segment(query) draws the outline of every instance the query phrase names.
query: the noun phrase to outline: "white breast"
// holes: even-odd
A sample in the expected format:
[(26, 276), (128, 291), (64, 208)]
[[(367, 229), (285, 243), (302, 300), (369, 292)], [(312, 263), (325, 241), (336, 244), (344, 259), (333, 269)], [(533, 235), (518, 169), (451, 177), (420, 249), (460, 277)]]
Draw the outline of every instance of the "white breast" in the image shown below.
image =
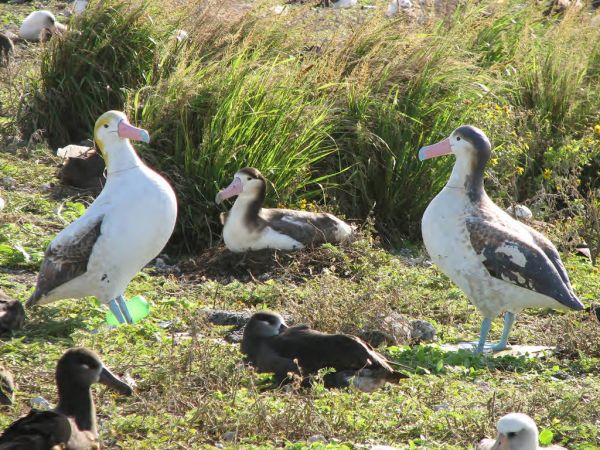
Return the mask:
[[(86, 273), (54, 290), (46, 301), (53, 299), (94, 295), (103, 303), (107, 302), (124, 291), (131, 278), (161, 251), (171, 236), (176, 221), (177, 207), (175, 195), (170, 185), (156, 173), (145, 166), (110, 176), (104, 189), (82, 218), (88, 216), (103, 217), (100, 236), (96, 242), (89, 260)], [(73, 233), (72, 226), (77, 226), (76, 221), (57, 236), (57, 240), (64, 241)]]
[(250, 250), (257, 250), (269, 248), (273, 249), (290, 250), (296, 250), (304, 248), (304, 245), (289, 236), (280, 233), (269, 227), (259, 230), (249, 229), (245, 224), (246, 205), (239, 197), (230, 211), (228, 218), (223, 229), (223, 239), (227, 248), (233, 252), (244, 252)]
[[(505, 311), (518, 312), (527, 307), (556, 307), (559, 303), (548, 297), (491, 276), (483, 264), (482, 259), (473, 249), (466, 225), (466, 219), (471, 213), (471, 205), (463, 190), (445, 187), (434, 199), (425, 211), (422, 221), (422, 232), (425, 245), (432, 260), (449, 278), (459, 286), (471, 301), (486, 317), (492, 318)], [(505, 250), (517, 259), (522, 255), (510, 247)]]

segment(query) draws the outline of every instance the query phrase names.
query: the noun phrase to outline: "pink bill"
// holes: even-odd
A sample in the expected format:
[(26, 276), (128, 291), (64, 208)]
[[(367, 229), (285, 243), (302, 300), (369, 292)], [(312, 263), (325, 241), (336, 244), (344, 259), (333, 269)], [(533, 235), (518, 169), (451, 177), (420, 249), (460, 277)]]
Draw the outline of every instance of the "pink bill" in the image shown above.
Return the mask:
[(445, 155), (451, 153), (451, 149), (449, 137), (437, 143), (427, 146), (422, 147), (419, 151), (419, 160), (423, 161), (423, 160), (440, 156)]
[(118, 133), (119, 137), (134, 140), (150, 143), (150, 138), (149, 134), (146, 130), (139, 128), (135, 127), (128, 123), (124, 120), (121, 120), (118, 125)]
[(215, 202), (218, 204), (224, 200), (234, 196), (239, 195), (242, 191), (242, 183), (240, 179), (236, 177), (229, 186), (222, 190), (216, 195)]

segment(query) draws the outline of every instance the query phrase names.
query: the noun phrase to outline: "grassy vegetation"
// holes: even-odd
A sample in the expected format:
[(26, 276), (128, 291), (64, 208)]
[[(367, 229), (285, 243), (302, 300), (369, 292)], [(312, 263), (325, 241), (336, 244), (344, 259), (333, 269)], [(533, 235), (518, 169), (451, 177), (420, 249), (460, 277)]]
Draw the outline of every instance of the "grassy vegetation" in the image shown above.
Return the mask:
[[(34, 100), (24, 122), (44, 130), (54, 144), (85, 135), (99, 111), (126, 104), (128, 112), (149, 129), (154, 141), (143, 153), (164, 171), (177, 188), (182, 209), (174, 242), (189, 251), (211, 246), (218, 237), (217, 209), (213, 203), (214, 195), (239, 167), (253, 164), (265, 172), (275, 188), (269, 196), (270, 203), (314, 200), (362, 221), (372, 213), (378, 232), (392, 244), (419, 237), (420, 216), (429, 200), (444, 184), (452, 159), (423, 164), (416, 159), (416, 150), (449, 134), (458, 125), (470, 122), (484, 128), (496, 146), (489, 190), (506, 202), (527, 200), (538, 195), (562, 196), (568, 185), (576, 188), (562, 199), (564, 203), (598, 190), (599, 134), (593, 131), (598, 121), (600, 30), (591, 26), (587, 12), (568, 11), (563, 18), (547, 17), (535, 5), (514, 0), (500, 4), (492, 1), (457, 9), (453, 15), (420, 27), (403, 19), (389, 20), (370, 10), (326, 12), (306, 6), (289, 8), (280, 16), (268, 13), (271, 2), (253, 12), (232, 19), (225, 13), (197, 13), (207, 2), (191, 3), (188, 14), (154, 15), (152, 0), (126, 8), (116, 0), (100, 3), (98, 12), (72, 22), (79, 31), (51, 44), (43, 55), (41, 77), (29, 87)], [(172, 33), (177, 26), (188, 29), (192, 41), (178, 43)], [(548, 202), (545, 198), (537, 213), (543, 215)]]
[[(510, 338), (513, 343), (558, 346), (556, 353), (540, 358), (505, 356), (494, 358), (443, 350), (437, 345), (475, 339), (481, 318), (458, 288), (435, 268), (416, 265), (381, 248), (378, 241), (397, 242), (417, 236), (421, 210), (444, 182), (451, 160), (420, 164), (414, 157), (419, 146), (446, 136), (456, 125), (469, 121), (485, 129), (497, 146), (488, 173), (488, 191), (502, 204), (525, 199), (539, 217), (553, 221), (544, 230), (566, 249), (573, 236), (600, 243), (598, 195), (599, 130), (595, 133), (599, 87), (599, 30), (587, 27), (587, 16), (570, 12), (561, 20), (543, 17), (535, 8), (511, 2), (462, 10), (446, 21), (425, 24), (421, 29), (403, 20), (383, 21), (380, 10), (324, 11), (301, 6), (278, 18), (260, 11), (230, 18), (226, 9), (201, 10), (202, 3), (161, 15), (153, 1), (126, 8), (111, 0), (93, 13), (70, 22), (75, 30), (43, 47), (19, 48), (18, 69), (1, 72), (0, 179), (14, 177), (14, 187), (2, 181), (0, 194), (8, 202), (0, 217), (0, 289), (23, 301), (30, 295), (45, 247), (55, 234), (82, 213), (93, 199), (87, 194), (51, 185), (57, 162), (44, 139), (29, 139), (29, 131), (40, 128), (52, 143), (85, 137), (99, 112), (124, 105), (133, 121), (151, 130), (152, 145), (137, 147), (144, 159), (167, 174), (177, 189), (181, 213), (174, 250), (196, 250), (218, 242), (214, 195), (241, 165), (257, 165), (273, 182), (269, 202), (291, 204), (305, 199), (360, 219), (372, 216), (380, 239), (366, 230), (363, 238), (343, 248), (328, 246), (288, 258), (285, 268), (243, 277), (222, 266), (209, 275), (201, 266), (208, 258), (172, 258), (184, 271), (170, 275), (149, 266), (128, 287), (127, 295), (143, 294), (152, 304), (152, 314), (139, 324), (111, 330), (103, 329), (104, 311), (93, 299), (55, 303), (30, 312), (24, 329), (0, 340), (0, 363), (13, 371), (18, 385), (17, 402), (0, 414), (0, 429), (29, 410), (29, 399), (39, 395), (55, 402), (54, 366), (65, 349), (79, 344), (96, 350), (116, 373), (127, 374), (138, 384), (133, 398), (120, 398), (101, 388), (94, 388), (105, 449), (245, 448), (366, 448), (375, 442), (404, 448), (467, 449), (484, 436), (493, 436), (496, 419), (508, 411), (528, 412), (541, 428), (553, 432), (552, 442), (577, 450), (599, 449), (600, 326), (589, 314), (530, 310), (520, 314)], [(240, 309), (273, 308), (324, 331), (355, 332), (381, 324), (381, 319), (395, 310), (411, 319), (426, 319), (436, 325), (438, 344), (388, 347), (381, 351), (414, 371), (411, 379), (369, 395), (349, 390), (327, 392), (320, 385), (298, 392), (264, 390), (265, 377), (243, 366), (237, 346), (222, 341), (228, 329), (207, 324), (202, 308)], [(600, 297), (600, 268), (566, 251), (564, 258), (575, 289), (587, 306)], [(0, 20), (19, 22), (35, 5), (0, 6)], [(193, 42), (178, 44), (171, 34), (178, 26), (189, 30)], [(499, 339), (501, 320), (493, 323), (490, 339)], [(22, 91), (27, 107), (16, 116)], [(308, 443), (313, 435), (323, 435), (324, 443)], [(23, 136), (14, 135), (23, 124), (30, 128)], [(413, 241), (413, 255), (421, 253)]]

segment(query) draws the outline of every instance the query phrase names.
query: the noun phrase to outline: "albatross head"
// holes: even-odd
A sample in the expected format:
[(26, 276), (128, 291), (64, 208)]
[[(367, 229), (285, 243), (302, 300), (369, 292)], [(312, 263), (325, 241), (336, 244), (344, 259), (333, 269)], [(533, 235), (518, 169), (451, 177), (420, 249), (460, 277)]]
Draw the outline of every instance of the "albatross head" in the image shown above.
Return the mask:
[(538, 450), (538, 430), (536, 424), (528, 415), (520, 413), (509, 413), (501, 418), (497, 424), (498, 436), (496, 442), (492, 448), (494, 450)]
[(224, 200), (234, 196), (243, 194), (254, 198), (256, 197), (264, 199), (266, 188), (266, 181), (262, 174), (256, 168), (247, 167), (239, 170), (234, 176), (234, 178), (228, 187), (222, 190), (216, 195), (215, 202), (218, 204)]
[(485, 165), (490, 158), (491, 150), (491, 144), (487, 137), (482, 130), (470, 125), (464, 125), (454, 130), (449, 137), (435, 144), (423, 147), (419, 150), (419, 159), (423, 160), (452, 153), (459, 159), (467, 159), (471, 161), (476, 161)]
[(464, 188), (467, 192), (470, 199), (475, 201), (484, 195), (483, 180), (485, 166), (490, 159), (491, 151), (491, 144), (486, 136), (480, 129), (467, 125), (455, 129), (449, 137), (435, 144), (423, 147), (419, 150), (419, 159), (423, 160), (452, 153), (456, 156), (456, 161), (447, 186), (457, 188)]
[(101, 383), (123, 395), (131, 395), (132, 391), (131, 387), (119, 379), (108, 369), (103, 364), (99, 357), (94, 352), (84, 348), (71, 348), (65, 352), (58, 362), (56, 370), (56, 377), (60, 392), (64, 387), (71, 389), (76, 386), (87, 388), (95, 383)]
[(269, 337), (278, 335), (283, 331), (288, 328), (282, 316), (276, 313), (266, 311), (256, 313), (252, 316), (246, 326), (244, 334), (249, 336), (258, 337)]
[(96, 122), (94, 130), (94, 139), (98, 146), (107, 165), (110, 153), (115, 148), (117, 152), (121, 144), (129, 139), (142, 141), (148, 143), (150, 140), (149, 134), (146, 130), (132, 126), (129, 122), (126, 115), (122, 112), (118, 111), (108, 111), (99, 117)]

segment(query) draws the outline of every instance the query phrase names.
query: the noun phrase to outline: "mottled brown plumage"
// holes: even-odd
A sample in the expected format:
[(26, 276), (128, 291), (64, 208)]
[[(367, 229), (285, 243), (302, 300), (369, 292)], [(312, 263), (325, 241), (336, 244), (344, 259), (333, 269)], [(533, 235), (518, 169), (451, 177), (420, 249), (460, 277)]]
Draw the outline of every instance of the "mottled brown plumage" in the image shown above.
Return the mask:
[(14, 55), (14, 45), (12, 40), (9, 36), (4, 33), (0, 33), (0, 66), (9, 66), (11, 59)]
[(4, 368), (0, 366), (0, 405), (11, 405), (14, 401), (14, 393), (15, 389), (13, 376), (9, 371)]
[(65, 246), (57, 246), (50, 244), (45, 253), (45, 258), (40, 268), (35, 291), (27, 302), (28, 306), (33, 305), (43, 296), (52, 291), (52, 290), (85, 273), (87, 269), (88, 261), (98, 237), (100, 236), (102, 221), (99, 220), (76, 240), (71, 242)]
[(100, 154), (92, 148), (80, 156), (74, 157), (69, 157), (62, 165), (59, 170), (58, 177), (63, 184), (84, 189), (101, 189), (107, 180), (104, 173), (105, 169), (105, 164), (103, 159)]
[(25, 312), (22, 304), (17, 300), (11, 299), (0, 290), (0, 334), (9, 331), (13, 331), (22, 328), (25, 318)]

